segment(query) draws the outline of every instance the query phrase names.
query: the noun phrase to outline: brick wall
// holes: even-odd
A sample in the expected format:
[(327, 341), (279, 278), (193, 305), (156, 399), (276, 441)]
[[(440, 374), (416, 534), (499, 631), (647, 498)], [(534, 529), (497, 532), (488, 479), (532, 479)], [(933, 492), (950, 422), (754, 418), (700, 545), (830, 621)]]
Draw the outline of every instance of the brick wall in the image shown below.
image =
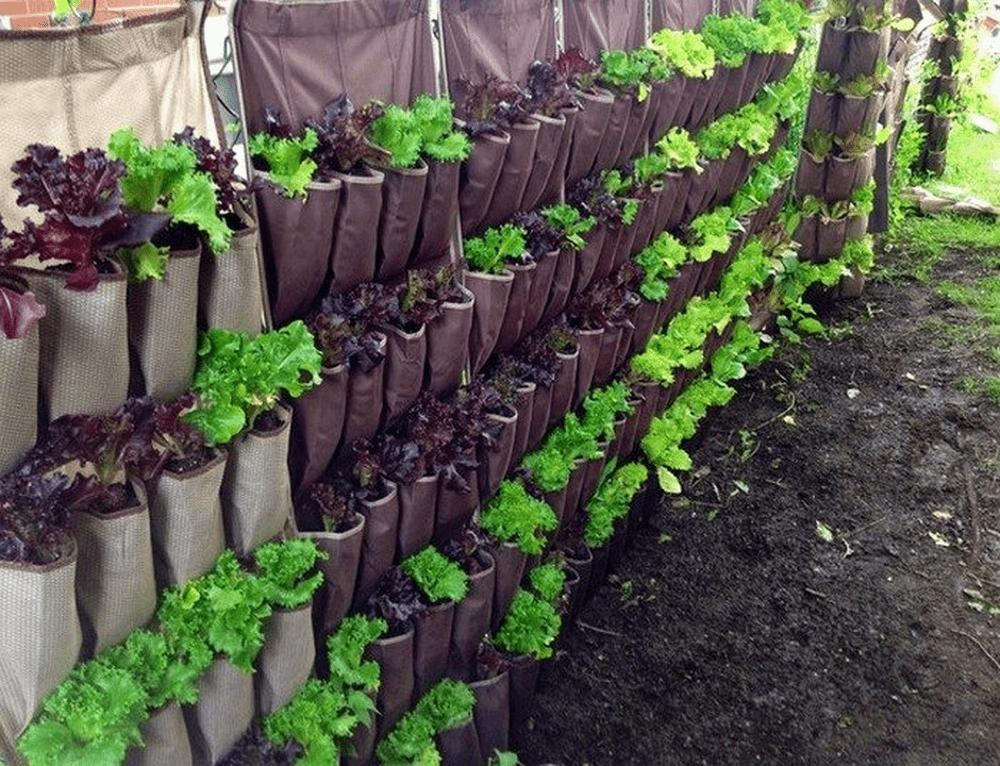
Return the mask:
[[(51, 26), (50, 15), (53, 9), (53, 0), (0, 0), (0, 17), (8, 17), (11, 29), (25, 29)], [(96, 0), (94, 22), (100, 23), (126, 17), (132, 17), (161, 11), (176, 7), (178, 3), (167, 0)], [(80, 11), (89, 13), (94, 0), (81, 0)]]

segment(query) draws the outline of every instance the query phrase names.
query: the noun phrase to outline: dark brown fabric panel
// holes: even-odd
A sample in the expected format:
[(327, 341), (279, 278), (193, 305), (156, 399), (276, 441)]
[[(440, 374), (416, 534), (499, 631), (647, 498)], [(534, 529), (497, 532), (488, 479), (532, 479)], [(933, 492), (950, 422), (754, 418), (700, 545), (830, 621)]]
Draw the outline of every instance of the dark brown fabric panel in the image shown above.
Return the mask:
[(551, 0), (442, 0), (442, 21), (445, 44), (446, 65), (449, 83), (461, 76), (473, 81), (481, 81), (488, 73), (505, 80), (524, 81), (531, 61), (550, 59), (555, 57), (555, 26)]
[(345, 0), (326, 2), (287, 0), (252, 0), (239, 4), (235, 17), (236, 41), (240, 58), (240, 73), (249, 129), (252, 133), (262, 128), (263, 108), (269, 104), (279, 108), (293, 128), (300, 128), (307, 117), (319, 115), (326, 103), (346, 92), (358, 105), (374, 98), (408, 104), (417, 94), (434, 91), (432, 44), (423, 0)]
[(595, 58), (601, 50), (633, 49), (643, 45), (643, 0), (563, 0), (564, 22), (566, 48), (577, 47), (587, 58)]
[(712, 0), (652, 0), (652, 30), (654, 31), (664, 28), (683, 30), (695, 30), (701, 27), (704, 17), (712, 12), (713, 5)]

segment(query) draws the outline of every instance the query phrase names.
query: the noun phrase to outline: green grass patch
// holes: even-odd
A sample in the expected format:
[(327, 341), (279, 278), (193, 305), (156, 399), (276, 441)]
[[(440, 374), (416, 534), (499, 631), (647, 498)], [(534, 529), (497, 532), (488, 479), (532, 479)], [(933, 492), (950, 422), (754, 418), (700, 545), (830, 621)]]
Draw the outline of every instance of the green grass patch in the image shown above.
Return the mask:
[(944, 185), (958, 187), (966, 190), (968, 195), (988, 201), (996, 206), (1000, 206), (1000, 135), (980, 132), (963, 120), (954, 121), (948, 141), (946, 170), (941, 178), (928, 183), (927, 189), (938, 194)]

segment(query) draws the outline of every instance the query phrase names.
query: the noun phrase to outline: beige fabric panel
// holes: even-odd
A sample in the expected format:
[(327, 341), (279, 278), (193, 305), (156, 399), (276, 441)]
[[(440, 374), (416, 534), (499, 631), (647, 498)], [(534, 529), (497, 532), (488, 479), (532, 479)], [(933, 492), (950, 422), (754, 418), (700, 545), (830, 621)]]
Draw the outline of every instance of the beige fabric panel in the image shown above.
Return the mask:
[(0, 214), (9, 225), (18, 225), (28, 211), (16, 206), (10, 165), (23, 154), (25, 145), (36, 142), (54, 144), (66, 154), (91, 146), (105, 147), (110, 133), (121, 126), (133, 126), (146, 142), (160, 142), (188, 125), (218, 144), (220, 132), (203, 60), (200, 32), (205, 3), (194, 0), (187, 5), (167, 12), (134, 19), (71, 29), (0, 31), (0, 111), (5, 116), (0, 137)]

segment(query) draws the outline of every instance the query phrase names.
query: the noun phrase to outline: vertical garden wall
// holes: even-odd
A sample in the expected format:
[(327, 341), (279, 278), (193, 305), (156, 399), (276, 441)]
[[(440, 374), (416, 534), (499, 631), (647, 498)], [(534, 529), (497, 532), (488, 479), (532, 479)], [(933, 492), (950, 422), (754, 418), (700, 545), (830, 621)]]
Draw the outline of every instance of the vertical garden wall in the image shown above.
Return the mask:
[(895, 9), (851, 6), (824, 22), (814, 78), (813, 19), (797, 0), (719, 3), (614, 0), (405, 2), (240, 0), (230, 12), (251, 181), (235, 179), (235, 156), (223, 149), (199, 44), (200, 6), (112, 26), (1, 34), (0, 47), (23, 120), (0, 146), (9, 192), (0, 195), (0, 289), (5, 299), (0, 512), (0, 751), (11, 764), (116, 763), (485, 763), (523, 719), (539, 670), (562, 626), (616, 563), (647, 506), (691, 465), (683, 446), (709, 408), (729, 401), (732, 381), (771, 352), (760, 330), (779, 321), (789, 336), (816, 328), (805, 294), (811, 284), (834, 288), (870, 265), (876, 146), (894, 125)]

